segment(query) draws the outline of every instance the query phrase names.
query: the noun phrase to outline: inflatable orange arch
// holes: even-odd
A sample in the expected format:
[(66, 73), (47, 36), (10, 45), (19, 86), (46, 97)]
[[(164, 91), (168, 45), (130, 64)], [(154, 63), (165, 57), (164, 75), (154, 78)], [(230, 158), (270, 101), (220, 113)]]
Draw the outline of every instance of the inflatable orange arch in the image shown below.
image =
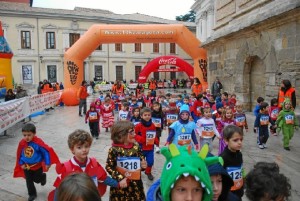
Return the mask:
[(141, 25), (108, 25), (98, 24), (92, 26), (75, 44), (64, 53), (64, 75), (65, 89), (61, 100), (67, 105), (77, 105), (78, 101), (76, 95), (77, 91), (83, 80), (83, 62), (100, 44), (109, 43), (158, 43), (156, 42), (165, 43), (177, 43), (194, 61), (194, 77), (198, 77), (204, 88), (207, 88), (207, 57), (206, 50), (200, 47), (200, 42), (191, 31), (183, 25), (174, 24), (164, 25), (153, 24)]

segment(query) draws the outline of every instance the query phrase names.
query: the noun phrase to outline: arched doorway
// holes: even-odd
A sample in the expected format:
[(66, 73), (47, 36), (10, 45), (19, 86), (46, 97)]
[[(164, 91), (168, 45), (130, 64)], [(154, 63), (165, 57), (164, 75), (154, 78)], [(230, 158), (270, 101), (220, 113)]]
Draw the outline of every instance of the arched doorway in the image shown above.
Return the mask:
[(70, 48), (64, 53), (64, 80), (66, 88), (62, 98), (66, 105), (74, 105), (78, 104), (76, 96), (77, 89), (79, 88), (83, 79), (83, 62), (100, 44), (107, 43), (151, 43), (155, 42), (170, 43), (177, 43), (188, 55), (192, 57), (194, 64), (194, 75), (199, 78), (204, 88), (207, 88), (207, 58), (206, 51), (202, 48), (200, 48), (200, 42), (193, 33), (188, 30), (184, 25), (172, 24), (174, 25), (160, 25), (156, 24), (140, 25), (108, 25), (101, 24), (97, 25), (94, 25)]
[(257, 102), (256, 101), (258, 97), (262, 97), (265, 98), (265, 93), (266, 79), (265, 75), (266, 71), (266, 67), (263, 61), (263, 60), (256, 56), (254, 57), (252, 57), (250, 64), (250, 96), (251, 108), (252, 110), (255, 106)]
[[(179, 57), (175, 56), (163, 56), (155, 58), (151, 61), (144, 67), (139, 76), (138, 82), (140, 83), (144, 83), (146, 82), (148, 77), (151, 72), (178, 72), (183, 71), (187, 74), (190, 79), (193, 79), (194, 75), (194, 71), (193, 66), (188, 63), (184, 60)], [(173, 66), (177, 66), (179, 68), (167, 68), (161, 69), (158, 67), (162, 66), (166, 66), (165, 65)]]

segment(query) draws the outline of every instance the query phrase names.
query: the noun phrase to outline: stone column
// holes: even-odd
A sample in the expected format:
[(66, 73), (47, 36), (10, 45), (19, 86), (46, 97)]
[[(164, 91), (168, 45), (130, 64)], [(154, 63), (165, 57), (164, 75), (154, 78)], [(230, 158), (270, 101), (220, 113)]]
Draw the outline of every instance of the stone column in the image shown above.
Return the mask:
[(206, 41), (207, 37), (207, 12), (205, 11), (201, 13), (200, 21), (201, 23), (201, 42), (202, 42)]
[(214, 26), (214, 8), (213, 6), (209, 6), (207, 12), (207, 38), (209, 38), (212, 34), (212, 30)]

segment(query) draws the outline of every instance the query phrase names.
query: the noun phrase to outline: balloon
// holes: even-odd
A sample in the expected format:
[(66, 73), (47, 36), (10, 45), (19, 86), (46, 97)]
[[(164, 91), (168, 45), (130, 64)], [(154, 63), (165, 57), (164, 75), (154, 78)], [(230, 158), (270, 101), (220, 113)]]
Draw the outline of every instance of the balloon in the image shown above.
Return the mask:
[(79, 104), (79, 100), (77, 98), (77, 89), (75, 88), (65, 88), (61, 96), (61, 99), (64, 104), (68, 106), (74, 106)]

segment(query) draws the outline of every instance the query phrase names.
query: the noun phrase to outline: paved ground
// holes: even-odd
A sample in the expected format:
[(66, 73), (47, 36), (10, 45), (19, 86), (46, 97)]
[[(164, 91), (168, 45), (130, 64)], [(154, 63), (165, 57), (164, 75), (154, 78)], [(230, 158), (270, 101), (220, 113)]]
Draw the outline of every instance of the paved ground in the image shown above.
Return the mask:
[[(243, 153), (246, 171), (247, 173), (255, 163), (259, 161), (274, 161), (279, 164), (281, 172), (290, 178), (292, 186), (292, 201), (300, 201), (300, 164), (299, 160), (300, 152), (300, 131), (296, 132), (292, 142), (290, 152), (285, 151), (282, 147), (282, 136), (271, 136), (268, 143), (268, 148), (264, 150), (260, 150), (256, 144), (256, 134), (253, 133), (250, 126), (250, 132), (245, 134), (244, 146), (242, 151)], [(84, 129), (88, 130), (88, 125), (84, 124), (84, 118), (78, 116), (78, 107), (58, 107), (54, 110), (49, 112), (44, 115), (33, 118), (32, 121), (37, 125), (37, 135), (54, 148), (62, 161), (69, 159), (72, 155), (67, 146), (67, 137), (69, 133), (78, 128)], [(0, 136), (0, 195), (0, 201), (23, 201), (27, 200), (27, 193), (25, 180), (20, 178), (16, 179), (12, 178), (12, 173), (15, 162), (15, 157), (17, 145), (21, 137), (21, 128), (24, 123), (19, 123), (12, 128), (8, 130), (8, 136)], [(101, 129), (100, 139), (93, 143), (89, 156), (95, 156), (104, 167), (107, 155), (107, 151), (111, 145), (110, 134)], [(52, 167), (48, 174), (48, 180), (46, 186), (42, 187), (37, 185), (38, 196), (37, 200), (42, 201), (46, 200), (48, 192), (53, 189), (52, 185), (56, 177), (55, 168)], [(159, 177), (164, 159), (162, 155), (155, 154), (155, 163), (153, 171), (156, 179)], [(142, 177), (146, 190), (150, 186), (152, 182), (148, 181), (144, 174)], [(253, 116), (249, 113), (247, 117), (250, 125), (253, 125)], [(163, 133), (161, 144), (165, 143), (166, 133)], [(217, 140), (214, 145), (214, 154), (217, 150)], [(108, 191), (103, 199), (108, 201)]]

